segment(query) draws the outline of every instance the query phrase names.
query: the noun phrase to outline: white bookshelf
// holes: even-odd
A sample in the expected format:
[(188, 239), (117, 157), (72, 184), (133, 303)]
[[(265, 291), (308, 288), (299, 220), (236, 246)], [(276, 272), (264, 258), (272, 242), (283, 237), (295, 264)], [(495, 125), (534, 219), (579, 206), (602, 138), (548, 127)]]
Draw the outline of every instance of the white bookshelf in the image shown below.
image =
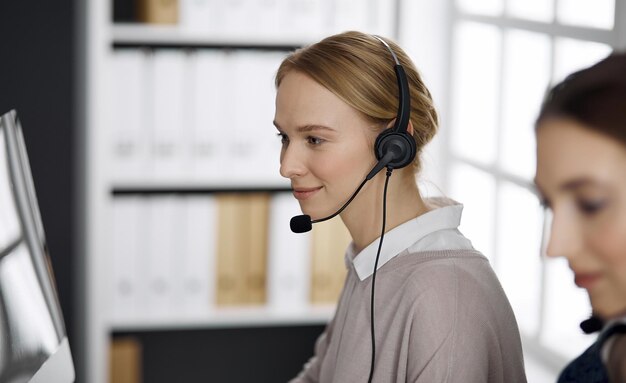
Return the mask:
[[(284, 51), (316, 41), (324, 36), (349, 29), (360, 29), (393, 37), (396, 14), (396, 1), (370, 0), (363, 2), (368, 7), (367, 16), (361, 20), (367, 24), (352, 28), (347, 24), (332, 26), (339, 18), (333, 12), (350, 10), (350, 4), (362, 4), (354, 0), (295, 0), (287, 3), (318, 3), (329, 16), (322, 18), (318, 28), (295, 32), (289, 29), (248, 29), (243, 32), (228, 27), (221, 30), (203, 30), (182, 25), (162, 26), (116, 23), (112, 22), (112, 0), (94, 0), (85, 3), (82, 12), (84, 39), (79, 50), (83, 55), (79, 61), (84, 74), (81, 94), (85, 95), (85, 113), (80, 125), (84, 125), (84, 169), (82, 191), (84, 197), (81, 221), (85, 221), (84, 262), (77, 272), (82, 285), (82, 296), (78, 317), (83, 326), (82, 346), (85, 357), (86, 381), (92, 383), (108, 383), (108, 366), (109, 340), (113, 332), (150, 330), (203, 329), (276, 326), (322, 325), (332, 318), (334, 307), (308, 305), (295, 309), (265, 306), (258, 307), (216, 308), (208, 306), (192, 312), (171, 312), (153, 316), (138, 316), (115, 320), (111, 314), (110, 291), (112, 239), (112, 204), (116, 197), (115, 192), (147, 193), (171, 190), (195, 190), (197, 194), (204, 190), (289, 189), (288, 181), (273, 181), (269, 183), (229, 178), (208, 180), (186, 177), (179, 179), (155, 179), (148, 176), (120, 181), (112, 173), (110, 144), (111, 127), (115, 122), (111, 100), (114, 55), (119, 50), (158, 50), (164, 47), (188, 51), (196, 49), (233, 50), (243, 49), (278, 50)], [(259, 0), (246, 0), (237, 3), (259, 3)]]
[(200, 46), (204, 45), (227, 46), (255, 46), (260, 47), (275, 46), (294, 47), (313, 42), (325, 36), (325, 33), (304, 33), (275, 35), (253, 34), (236, 34), (220, 32), (205, 32), (193, 30), (188, 30), (176, 25), (144, 25), (136, 23), (120, 23), (112, 26), (112, 43), (117, 44), (176, 45), (185, 46)]
[(237, 328), (256, 327), (324, 325), (329, 321), (334, 313), (335, 307), (331, 305), (312, 305), (301, 309), (292, 310), (272, 308), (265, 306), (257, 306), (208, 309), (186, 313), (172, 312), (156, 317), (150, 316), (114, 321), (110, 322), (110, 328), (114, 331), (124, 332), (154, 330), (173, 330)]

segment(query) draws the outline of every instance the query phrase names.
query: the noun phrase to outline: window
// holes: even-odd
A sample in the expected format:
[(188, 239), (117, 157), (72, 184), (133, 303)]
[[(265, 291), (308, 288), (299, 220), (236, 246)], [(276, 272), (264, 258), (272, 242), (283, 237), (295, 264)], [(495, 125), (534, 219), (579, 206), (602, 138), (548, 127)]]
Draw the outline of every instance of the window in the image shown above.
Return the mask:
[(564, 259), (548, 260), (541, 256), (542, 242), (548, 238), (541, 229), (549, 219), (541, 208), (532, 183), (535, 170), (535, 140), (533, 127), (543, 96), (549, 85), (562, 80), (567, 74), (593, 63), (609, 54), (621, 42), (617, 27), (626, 23), (625, 12), (615, 0), (487, 0), (483, 1), (455, 0), (451, 17), (452, 37), (449, 110), (450, 116), (449, 136), (447, 144), (448, 166), (446, 185), (450, 196), (463, 202), (466, 207), (461, 229), (490, 260), (500, 279), (516, 314), (524, 342), (551, 354), (558, 363), (564, 363), (579, 354), (596, 337), (582, 334), (577, 325), (589, 316), (591, 309), (584, 290), (575, 288), (572, 274)]

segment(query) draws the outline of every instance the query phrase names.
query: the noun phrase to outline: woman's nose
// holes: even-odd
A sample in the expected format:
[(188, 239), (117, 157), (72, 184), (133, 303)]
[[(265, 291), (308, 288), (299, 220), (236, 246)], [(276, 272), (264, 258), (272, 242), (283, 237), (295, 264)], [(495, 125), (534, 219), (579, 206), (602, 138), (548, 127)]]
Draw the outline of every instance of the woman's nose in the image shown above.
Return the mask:
[(555, 210), (553, 213), (549, 241), (546, 250), (546, 255), (550, 257), (557, 257), (561, 256), (569, 258), (576, 254), (579, 251), (582, 238), (579, 230), (577, 221), (569, 214), (565, 211), (559, 211)]
[(301, 176), (306, 174), (306, 167), (302, 158), (302, 156), (294, 145), (290, 145), (282, 150), (280, 160), (280, 172), (281, 176), (289, 179)]

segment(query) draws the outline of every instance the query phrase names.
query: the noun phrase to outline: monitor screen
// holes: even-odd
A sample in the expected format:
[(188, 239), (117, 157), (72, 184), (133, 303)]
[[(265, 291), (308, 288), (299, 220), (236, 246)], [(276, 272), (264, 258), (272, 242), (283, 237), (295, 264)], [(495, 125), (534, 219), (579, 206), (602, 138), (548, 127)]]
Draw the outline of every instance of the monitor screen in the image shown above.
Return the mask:
[(56, 291), (43, 228), (21, 127), (15, 110), (0, 116), (0, 383), (44, 382), (49, 383), (66, 383), (74, 381), (74, 369), (67, 337)]

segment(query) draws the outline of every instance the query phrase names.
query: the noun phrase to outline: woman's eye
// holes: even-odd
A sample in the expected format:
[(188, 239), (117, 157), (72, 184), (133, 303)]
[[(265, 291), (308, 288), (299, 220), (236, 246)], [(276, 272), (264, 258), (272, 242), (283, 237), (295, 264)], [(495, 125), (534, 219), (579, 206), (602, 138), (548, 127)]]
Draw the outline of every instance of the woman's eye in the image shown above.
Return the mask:
[(579, 200), (577, 204), (580, 211), (587, 215), (592, 215), (597, 213), (601, 211), (606, 205), (606, 200)]
[(277, 137), (278, 137), (281, 143), (281, 144), (285, 145), (284, 144), (288, 143), (289, 140), (286, 134), (282, 133), (277, 133)]
[(307, 137), (307, 142), (310, 144), (315, 145), (319, 145), (323, 143), (324, 141), (323, 139), (316, 137), (311, 136)]

